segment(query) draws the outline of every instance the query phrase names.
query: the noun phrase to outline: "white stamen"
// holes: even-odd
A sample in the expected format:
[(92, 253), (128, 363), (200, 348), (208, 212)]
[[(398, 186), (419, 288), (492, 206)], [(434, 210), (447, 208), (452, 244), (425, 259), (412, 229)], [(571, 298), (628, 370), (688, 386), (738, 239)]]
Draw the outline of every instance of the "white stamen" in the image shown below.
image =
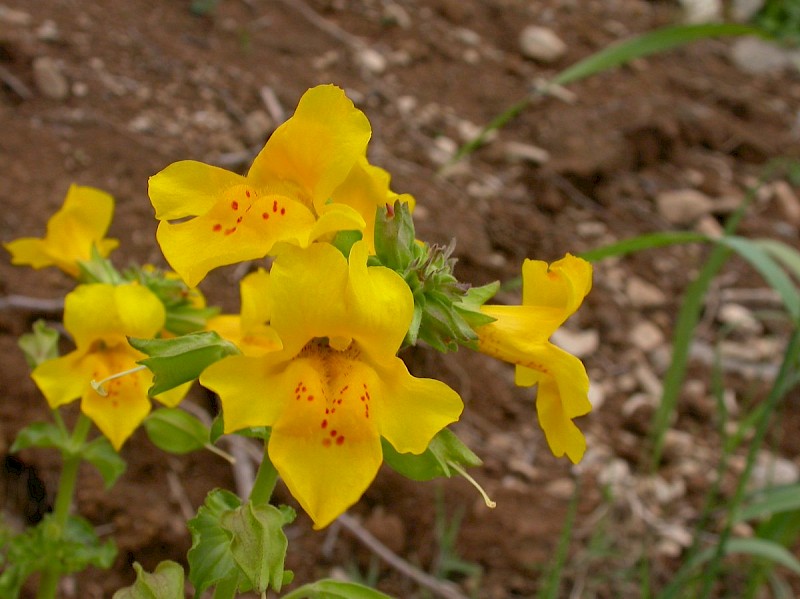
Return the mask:
[(447, 464), (474, 486), (482, 496), (487, 507), (491, 509), (495, 508), (497, 504), (492, 500), (491, 500), (486, 492), (474, 478), (473, 478), (462, 468), (458, 464), (448, 461)]
[(101, 397), (108, 397), (108, 391), (102, 386), (106, 383), (112, 380), (131, 374), (138, 372), (147, 368), (145, 365), (141, 365), (134, 368), (111, 375), (99, 381), (92, 380), (90, 383), (92, 387)]

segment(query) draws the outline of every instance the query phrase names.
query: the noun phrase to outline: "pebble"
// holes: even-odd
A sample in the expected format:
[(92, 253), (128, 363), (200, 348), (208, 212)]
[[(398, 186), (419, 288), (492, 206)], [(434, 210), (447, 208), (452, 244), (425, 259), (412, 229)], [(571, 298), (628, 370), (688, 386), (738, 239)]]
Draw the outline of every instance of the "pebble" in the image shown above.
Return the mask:
[(626, 286), (626, 294), (632, 306), (639, 308), (646, 308), (663, 306), (666, 302), (666, 296), (663, 291), (654, 285), (636, 276), (633, 276), (628, 279)]
[(66, 78), (62, 72), (58, 64), (52, 58), (45, 56), (34, 58), (33, 65), (33, 71), (34, 79), (37, 88), (41, 94), (48, 98), (56, 100), (62, 100), (67, 98), (69, 94), (69, 86)]
[(545, 485), (544, 489), (547, 494), (558, 499), (567, 500), (573, 496), (576, 485), (572, 479), (566, 478), (556, 479)]
[(730, 49), (732, 62), (742, 71), (748, 74), (771, 74), (779, 73), (792, 65), (792, 53), (774, 44), (755, 37), (741, 37), (734, 42)]
[(730, 10), (732, 20), (741, 23), (749, 22), (764, 6), (765, 0), (733, 0)]
[(579, 358), (584, 358), (592, 355), (597, 349), (599, 345), (599, 334), (597, 330), (591, 329), (584, 331), (574, 331), (564, 328), (560, 328), (553, 333), (551, 340), (554, 344)]
[(406, 9), (393, 2), (384, 6), (383, 13), (383, 19), (389, 23), (396, 25), (403, 29), (408, 29), (412, 26), (412, 21)]
[(564, 56), (567, 50), (567, 45), (559, 38), (557, 34), (550, 29), (538, 26), (527, 26), (521, 33), (519, 39), (520, 50), (525, 57), (544, 63), (551, 63), (555, 62)]
[(630, 340), (634, 346), (645, 352), (648, 352), (660, 346), (664, 343), (664, 335), (659, 327), (649, 321), (641, 321), (635, 325), (630, 334)]
[(54, 43), (61, 40), (61, 35), (55, 22), (49, 19), (43, 22), (36, 30), (36, 35), (41, 41)]
[(672, 461), (676, 461), (691, 455), (694, 451), (695, 445), (694, 437), (689, 433), (675, 429), (668, 429), (664, 436), (664, 443), (663, 448), (664, 456)]
[(686, 23), (693, 24), (701, 24), (721, 21), (723, 16), (723, 11), (722, 0), (679, 0), (684, 10), (684, 19)]
[(387, 59), (378, 51), (368, 47), (365, 47), (356, 53), (356, 62), (364, 69), (368, 72), (375, 75), (379, 75), (385, 72), (387, 65)]
[(711, 213), (714, 207), (712, 200), (704, 194), (694, 189), (679, 189), (660, 192), (656, 198), (656, 204), (659, 214), (671, 224), (681, 226), (691, 225), (703, 216)]
[(254, 110), (246, 115), (244, 123), (244, 128), (246, 137), (249, 142), (254, 144), (263, 143), (273, 127), (273, 122), (265, 110)]
[(535, 145), (512, 141), (504, 143), (505, 156), (507, 160), (512, 163), (524, 162), (539, 165), (543, 164), (549, 161), (550, 155), (548, 151)]
[(435, 138), (428, 151), (429, 157), (431, 161), (438, 165), (443, 165), (449, 162), (453, 157), (458, 149), (458, 144), (451, 138), (444, 136), (440, 136)]
[(718, 312), (717, 318), (722, 323), (730, 326), (741, 332), (752, 335), (756, 335), (763, 332), (763, 325), (756, 319), (751, 310), (740, 304), (728, 303), (721, 306)]
[(10, 8), (0, 5), (0, 22), (15, 26), (27, 26), (31, 24), (32, 18), (30, 14), (24, 11)]
[(752, 489), (761, 489), (769, 486), (786, 485), (797, 483), (800, 478), (800, 468), (792, 461), (762, 449), (753, 468), (749, 484)]
[(772, 199), (782, 220), (795, 227), (800, 227), (800, 199), (789, 184), (785, 181), (777, 181), (772, 186)]

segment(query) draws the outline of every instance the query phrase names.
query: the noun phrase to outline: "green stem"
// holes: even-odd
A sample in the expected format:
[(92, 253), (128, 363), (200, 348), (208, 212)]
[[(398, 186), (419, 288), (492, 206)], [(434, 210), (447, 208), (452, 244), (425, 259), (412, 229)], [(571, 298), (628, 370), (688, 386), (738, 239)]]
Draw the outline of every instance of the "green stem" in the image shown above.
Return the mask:
[[(58, 541), (63, 534), (72, 504), (77, 480), (78, 471), (82, 457), (80, 451), (86, 439), (92, 422), (81, 412), (70, 441), (70, 450), (61, 453), (64, 461), (52, 516), (52, 521), (55, 525), (53, 529), (56, 536), (52, 541)], [(51, 599), (55, 597), (60, 575), (58, 567), (51, 567), (43, 571), (36, 599)]]
[(261, 463), (259, 467), (249, 499), (253, 505), (265, 504), (269, 502), (278, 478), (278, 473), (268, 456), (266, 443)]
[(715, 553), (704, 574), (705, 583), (699, 597), (709, 597), (711, 592), (725, 552), (725, 547), (732, 533), (733, 526), (736, 520), (747, 490), (747, 486), (759, 452), (763, 444), (770, 421), (780, 401), (788, 389), (787, 381), (791, 379), (797, 366), (798, 356), (800, 356), (800, 328), (795, 328), (787, 346), (779, 372), (764, 405), (763, 415), (758, 422), (750, 445), (744, 470), (739, 479), (735, 493), (728, 507), (726, 523), (717, 544)]

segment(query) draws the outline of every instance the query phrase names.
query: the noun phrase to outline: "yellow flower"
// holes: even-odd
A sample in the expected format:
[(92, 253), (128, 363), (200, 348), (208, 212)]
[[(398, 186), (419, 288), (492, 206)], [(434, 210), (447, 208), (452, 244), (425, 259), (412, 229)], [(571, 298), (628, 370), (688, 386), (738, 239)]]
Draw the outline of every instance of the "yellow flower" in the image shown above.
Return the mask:
[[(106, 383), (107, 396), (101, 396), (90, 383), (137, 367), (136, 361), (147, 356), (131, 348), (127, 341), (127, 336), (148, 338), (156, 335), (163, 327), (165, 320), (165, 310), (160, 300), (147, 288), (134, 284), (115, 286), (104, 284), (79, 285), (65, 297), (64, 325), (75, 341), (76, 349), (67, 355), (45, 362), (33, 370), (32, 377), (53, 409), (81, 397), (81, 409), (118, 450), (152, 409), (147, 391), (152, 382), (152, 374), (145, 369), (112, 380)], [(173, 406), (180, 402), (187, 390), (186, 385), (160, 395), (157, 399), (165, 405)]]
[(206, 329), (215, 332), (237, 346), (244, 355), (258, 356), (281, 348), (282, 344), (275, 331), (268, 325), (272, 312), (270, 294), (270, 276), (267, 271), (261, 269), (243, 278), (240, 284), (241, 304), (241, 315), (225, 314), (216, 316), (208, 320)]
[(330, 244), (315, 244), (306, 249), (289, 248), (277, 257), (270, 274), (271, 324), (283, 342), (283, 349), (257, 357), (231, 356), (210, 366), (201, 376), (201, 383), (219, 394), (222, 403), (226, 433), (253, 426), (272, 426), (268, 454), (292, 494), (312, 518), (316, 528), (323, 528), (357, 501), (373, 480), (382, 461), (381, 436), (400, 452), (418, 454), (424, 451), (435, 434), (459, 418), (463, 405), (457, 393), (440, 381), (412, 377), (397, 354), (413, 315), (413, 296), (400, 276), (385, 267), (367, 267), (367, 246), (362, 240), (354, 245), (348, 260)]
[(114, 202), (112, 196), (98, 189), (72, 184), (69, 189), (62, 207), (48, 220), (46, 237), (42, 238), (22, 238), (3, 245), (12, 254), (12, 265), (29, 265), (36, 269), (51, 266), (56, 266), (76, 279), (79, 274), (78, 262), (90, 260), (93, 245), (103, 258), (119, 245), (117, 240), (104, 238), (113, 216)]
[(488, 305), (481, 308), (482, 312), (497, 320), (478, 329), (478, 347), (481, 352), (516, 365), (516, 384), (522, 386), (539, 385), (536, 399), (538, 418), (554, 456), (560, 457), (566, 454), (573, 463), (579, 462), (586, 449), (585, 438), (572, 420), (589, 412), (592, 408), (588, 398), (589, 381), (584, 367), (579, 359), (549, 342), (550, 335), (576, 311), (591, 288), (592, 267), (584, 260), (568, 254), (550, 265), (542, 261), (526, 260), (522, 267), (523, 287), (523, 301), (521, 306)]
[(168, 262), (191, 287), (197, 285), (211, 269), (224, 265), (264, 257), (281, 241), (305, 247), (316, 239), (339, 230), (362, 230), (365, 225), (364, 218), (348, 205), (330, 201), (332, 193), (343, 182), (354, 165), (365, 153), (371, 130), (366, 116), (354, 106), (341, 89), (330, 85), (311, 88), (302, 97), (294, 115), (274, 132), (254, 161), (246, 177), (195, 161), (182, 161), (172, 164), (149, 180), (149, 195), (159, 221), (157, 239)]

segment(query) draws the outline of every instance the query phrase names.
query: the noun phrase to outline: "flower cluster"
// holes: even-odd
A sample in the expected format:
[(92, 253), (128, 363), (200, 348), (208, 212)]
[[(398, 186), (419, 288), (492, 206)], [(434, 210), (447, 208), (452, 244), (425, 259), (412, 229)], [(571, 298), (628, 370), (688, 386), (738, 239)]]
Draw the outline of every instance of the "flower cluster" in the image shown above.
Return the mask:
[[(202, 329), (214, 332), (237, 346), (237, 355), (217, 355), (203, 366), (200, 383), (219, 395), (226, 434), (266, 426), (268, 458), (317, 528), (324, 527), (359, 499), (376, 475), (388, 445), (396, 454), (415, 456), (429, 451), (436, 436), (460, 417), (464, 405), (457, 392), (441, 381), (412, 376), (397, 353), (406, 345), (423, 342), (444, 352), (464, 346), (515, 365), (517, 385), (538, 386), (537, 415), (553, 453), (579, 462), (585, 450), (585, 439), (572, 420), (589, 412), (587, 373), (578, 359), (553, 345), (548, 338), (579, 306), (591, 288), (591, 265), (571, 254), (551, 264), (527, 259), (524, 264), (521, 306), (487, 305), (498, 285), (472, 289), (455, 279), (450, 249), (417, 241), (411, 217), (415, 199), (391, 191), (389, 173), (369, 163), (365, 154), (372, 129), (365, 115), (334, 85), (322, 85), (304, 93), (293, 116), (273, 133), (245, 176), (191, 160), (173, 163), (149, 179), (149, 194), (158, 222), (157, 240), (174, 274), (143, 270), (119, 276), (104, 258), (116, 243), (103, 238), (113, 209), (110, 195), (73, 186), (63, 209), (51, 219), (45, 240), (24, 239), (6, 244), (16, 264), (53, 265), (84, 281), (66, 300), (64, 322), (77, 347), (72, 353), (37, 366), (32, 376), (53, 408), (81, 397), (81, 408), (118, 449), (151, 410), (147, 392), (153, 374), (136, 366), (150, 363), (126, 341), (132, 337), (165, 339)], [(269, 257), (268, 261), (241, 281), (241, 313), (212, 315), (195, 288), (213, 268)], [(177, 405), (186, 391), (178, 385), (155, 398), (169, 406)]]

